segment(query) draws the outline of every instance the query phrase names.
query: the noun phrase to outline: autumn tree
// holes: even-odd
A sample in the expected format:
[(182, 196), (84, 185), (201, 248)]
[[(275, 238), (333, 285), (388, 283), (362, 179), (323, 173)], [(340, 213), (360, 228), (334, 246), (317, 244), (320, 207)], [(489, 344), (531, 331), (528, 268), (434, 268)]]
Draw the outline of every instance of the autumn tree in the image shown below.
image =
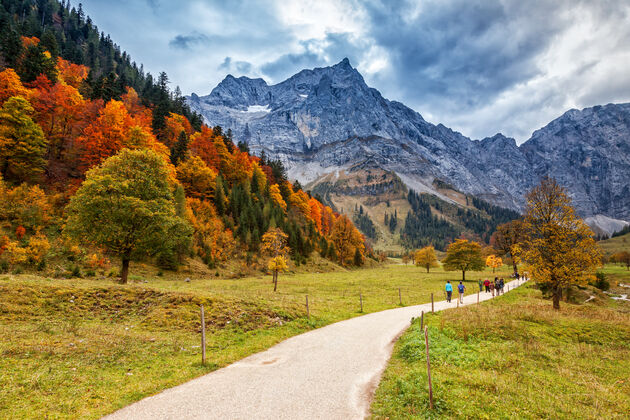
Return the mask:
[(0, 72), (0, 105), (13, 96), (17, 96), (28, 97), (28, 90), (23, 86), (19, 77), (15, 71), (10, 68), (8, 68)]
[(518, 258), (514, 256), (517, 247), (523, 236), (523, 225), (522, 220), (517, 219), (504, 224), (499, 225), (491, 237), (490, 242), (491, 246), (495, 249), (500, 256), (504, 256), (509, 255), (512, 261), (513, 268), (515, 273), (518, 272), (517, 266)]
[(490, 255), (486, 257), (486, 266), (492, 268), (493, 272), (494, 273), (496, 269), (497, 268), (501, 267), (503, 264), (502, 258), (495, 255)]
[(439, 267), (439, 265), (435, 251), (433, 246), (428, 246), (416, 251), (414, 255), (415, 265), (426, 268), (428, 274), (431, 268)]
[(482, 271), (485, 265), (481, 253), (482, 249), (480, 244), (476, 242), (463, 239), (458, 239), (448, 246), (446, 256), (442, 261), (445, 271), (462, 271), (462, 281), (465, 281), (465, 275), (467, 271)]
[(262, 237), (262, 251), (270, 255), (271, 257), (268, 267), (273, 273), (274, 293), (277, 289), (278, 277), (278, 273), (286, 269), (287, 268), (286, 257), (290, 250), (287, 246), (288, 235), (278, 228), (270, 228)]
[(68, 216), (65, 232), (79, 241), (101, 247), (120, 257), (122, 261), (121, 282), (127, 283), (130, 261), (159, 254), (177, 248), (191, 236), (191, 229), (187, 221), (178, 215), (173, 194), (173, 185), (169, 184), (169, 171), (165, 159), (151, 150), (139, 150), (133, 151), (125, 149), (117, 155), (108, 159), (101, 165), (87, 172), (85, 181), (71, 199), (67, 208)]
[(217, 172), (207, 166), (203, 160), (199, 156), (194, 156), (179, 164), (177, 168), (177, 178), (183, 186), (187, 196), (203, 199), (213, 199), (216, 184)]
[(618, 263), (626, 266), (627, 270), (630, 270), (630, 252), (626, 251), (622, 251), (615, 254), (611, 258), (612, 261), (614, 256), (614, 261)]
[(594, 278), (595, 269), (601, 265), (601, 252), (593, 237), (593, 231), (577, 216), (565, 189), (557, 184), (554, 179), (544, 178), (541, 183), (527, 194), (527, 203), (523, 225), (523, 239), (520, 244), (518, 255), (527, 266), (531, 276), (536, 282), (549, 288), (552, 292), (554, 309), (559, 309), (562, 289), (574, 284), (584, 285)]
[(41, 128), (31, 118), (34, 109), (27, 100), (17, 95), (7, 100), (0, 110), (0, 172), (6, 180), (18, 183), (25, 182), (34, 182), (38, 180), (43, 172), (46, 165), (45, 157), (47, 142)]
[(365, 250), (364, 239), (352, 223), (345, 215), (340, 215), (334, 223), (331, 232), (331, 239), (334, 245), (340, 265), (345, 266), (353, 263), (355, 254), (358, 249), (362, 256)]

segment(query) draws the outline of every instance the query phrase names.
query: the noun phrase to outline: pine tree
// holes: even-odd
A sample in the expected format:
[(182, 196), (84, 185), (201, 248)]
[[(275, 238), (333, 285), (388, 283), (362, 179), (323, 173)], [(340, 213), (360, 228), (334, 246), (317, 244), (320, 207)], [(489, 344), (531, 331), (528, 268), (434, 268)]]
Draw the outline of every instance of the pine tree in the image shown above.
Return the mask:
[(188, 145), (189, 139), (185, 131), (181, 131), (179, 135), (176, 143), (173, 147), (171, 151), (171, 162), (176, 165), (181, 161), (184, 160), (188, 151)]

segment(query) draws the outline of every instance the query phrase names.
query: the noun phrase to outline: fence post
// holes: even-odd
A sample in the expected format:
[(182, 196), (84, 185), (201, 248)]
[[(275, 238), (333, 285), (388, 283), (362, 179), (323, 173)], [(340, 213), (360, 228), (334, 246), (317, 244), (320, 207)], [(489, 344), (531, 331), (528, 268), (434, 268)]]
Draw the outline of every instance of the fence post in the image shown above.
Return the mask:
[(480, 293), (478, 290), (477, 295), (477, 305), (479, 302), (479, 297)]
[(434, 313), (434, 296), (432, 292), (431, 294), (431, 303), (432, 313)]
[(363, 313), (363, 308), (362, 293), (360, 293), (360, 312)]
[(423, 321), (424, 314), (424, 311), (422, 311), (421, 314), (421, 330), (425, 329), (424, 328)]
[(402, 301), (401, 292), (401, 288), (399, 288), (399, 305), (402, 306)]
[(310, 319), (310, 317), (309, 302), (308, 295), (306, 295), (306, 305), (307, 319)]
[(429, 350), (428, 331), (428, 327), (425, 327), (424, 331), (425, 333), (425, 345), (426, 351), (427, 369), (428, 377), (429, 395), (429, 399), (430, 409), (433, 409), (433, 398), (432, 387), (431, 374), (430, 365)]
[(201, 342), (202, 360), (202, 364), (205, 365), (206, 359), (206, 350), (205, 329), (205, 321), (204, 308), (202, 304), (200, 308), (201, 316)]

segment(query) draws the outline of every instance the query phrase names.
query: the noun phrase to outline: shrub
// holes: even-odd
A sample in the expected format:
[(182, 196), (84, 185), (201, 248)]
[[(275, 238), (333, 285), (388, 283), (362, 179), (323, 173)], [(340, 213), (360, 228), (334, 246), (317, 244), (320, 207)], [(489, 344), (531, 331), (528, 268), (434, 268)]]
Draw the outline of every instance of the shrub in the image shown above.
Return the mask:
[(596, 272), (596, 279), (594, 282), (590, 283), (595, 287), (603, 291), (605, 291), (609, 290), (610, 286), (610, 284), (606, 277), (605, 273), (601, 272)]

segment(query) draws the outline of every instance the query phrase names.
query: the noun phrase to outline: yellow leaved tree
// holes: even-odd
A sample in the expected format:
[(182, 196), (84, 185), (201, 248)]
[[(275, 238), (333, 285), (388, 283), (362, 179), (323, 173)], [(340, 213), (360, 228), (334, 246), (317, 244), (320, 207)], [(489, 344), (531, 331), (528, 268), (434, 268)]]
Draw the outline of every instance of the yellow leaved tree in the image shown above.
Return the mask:
[(601, 252), (593, 237), (593, 231), (578, 217), (564, 188), (558, 185), (554, 179), (544, 178), (538, 186), (528, 193), (526, 210), (523, 223), (523, 237), (518, 249), (518, 256), (526, 265), (531, 276), (536, 282), (549, 288), (552, 292), (554, 309), (559, 309), (562, 289), (571, 285), (584, 285), (594, 278), (594, 272), (601, 264)]
[(502, 267), (503, 263), (502, 258), (495, 255), (489, 255), (486, 259), (486, 266), (487, 266), (493, 269), (493, 273), (495, 272), (496, 268)]
[(415, 264), (422, 267), (426, 268), (428, 274), (430, 269), (430, 268), (434, 268), (439, 266), (435, 250), (433, 246), (428, 246), (416, 251), (414, 256)]
[(290, 250), (286, 245), (287, 243), (288, 235), (278, 228), (270, 228), (262, 237), (262, 251), (268, 254), (272, 257), (268, 264), (268, 268), (272, 271), (273, 276), (274, 292), (277, 291), (278, 273), (284, 271), (288, 268), (286, 258), (286, 256)]

